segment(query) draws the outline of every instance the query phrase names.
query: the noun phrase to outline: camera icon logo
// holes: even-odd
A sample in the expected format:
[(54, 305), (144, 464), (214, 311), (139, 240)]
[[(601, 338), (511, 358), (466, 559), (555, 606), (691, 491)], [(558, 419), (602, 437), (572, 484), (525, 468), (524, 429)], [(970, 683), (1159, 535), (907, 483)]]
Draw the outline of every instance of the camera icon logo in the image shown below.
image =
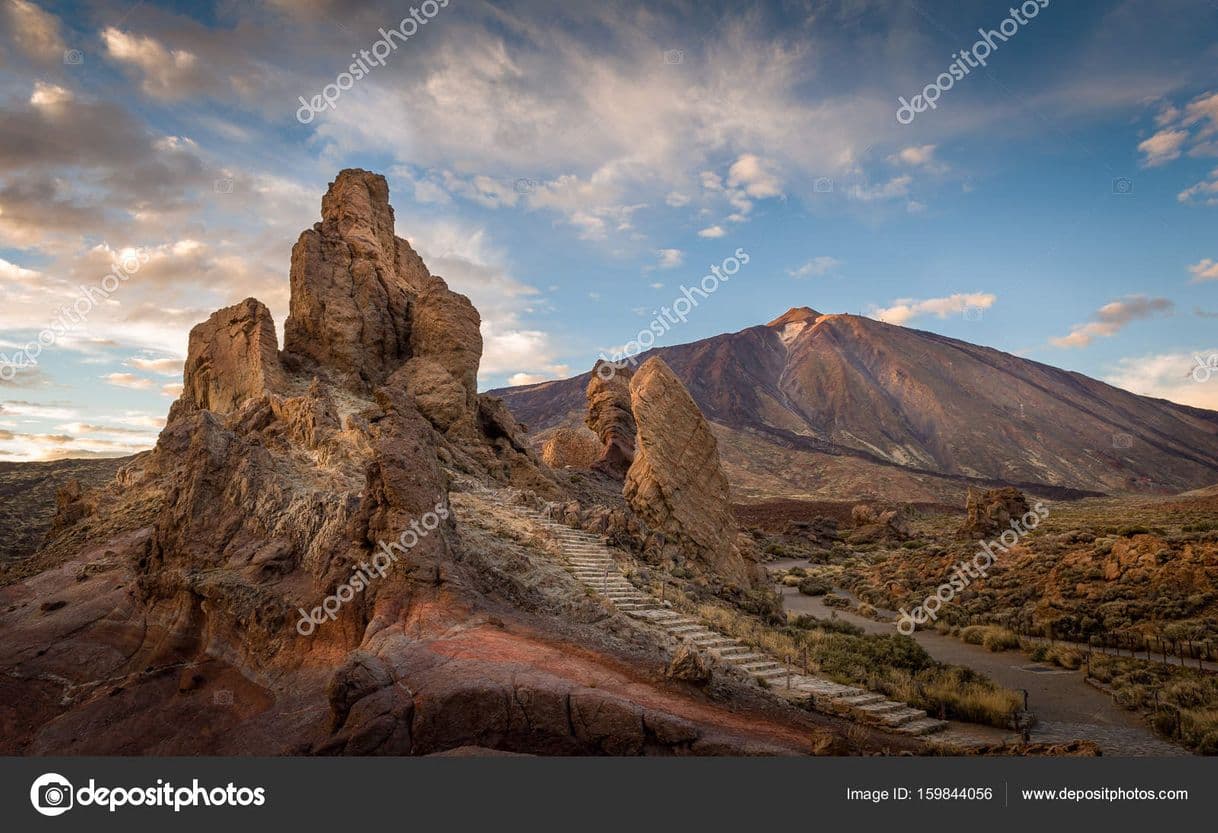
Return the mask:
[(515, 180), (514, 187), (515, 191), (519, 194), (530, 194), (537, 188), (537, 181), (527, 178), (519, 178)]
[(220, 706), (232, 706), (234, 702), (233, 691), (225, 689), (220, 689), (213, 692), (213, 704)]
[(1113, 435), (1113, 447), (1116, 449), (1131, 449), (1134, 444), (1134, 438), (1132, 435), (1125, 433), (1118, 433)]
[(819, 177), (814, 182), (813, 189), (814, 193), (831, 193), (834, 189), (834, 179), (827, 177)]
[(214, 180), (214, 191), (218, 194), (232, 194), (234, 190), (234, 180), (231, 178), (222, 178)]
[(66, 65), (82, 65), (84, 61), (84, 55), (82, 51), (77, 49), (68, 49), (64, 51), (63, 62)]
[(1118, 177), (1113, 180), (1112, 186), (1112, 190), (1115, 195), (1131, 195), (1133, 192), (1133, 183), (1131, 179), (1126, 177)]
[(36, 811), (45, 816), (53, 817), (63, 814), (73, 807), (74, 801), (74, 790), (70, 782), (61, 775), (54, 773), (48, 773), (41, 776), (34, 781), (30, 792), (31, 803)]
[(678, 65), (683, 63), (684, 59), (684, 51), (680, 50), (671, 49), (664, 52), (664, 63), (670, 65)]
[(983, 309), (980, 307), (972, 306), (968, 306), (963, 309), (962, 313), (964, 320), (972, 322), (981, 321), (983, 318)]

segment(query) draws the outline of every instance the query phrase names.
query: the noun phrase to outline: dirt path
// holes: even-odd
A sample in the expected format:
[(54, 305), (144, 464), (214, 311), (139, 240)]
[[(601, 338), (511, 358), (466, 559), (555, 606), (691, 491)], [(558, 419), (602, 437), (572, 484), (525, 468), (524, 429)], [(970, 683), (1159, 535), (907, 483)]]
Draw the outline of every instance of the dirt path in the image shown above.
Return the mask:
[[(1086, 683), (1081, 672), (1073, 672), (1029, 660), (1023, 653), (1015, 651), (996, 653), (935, 632), (919, 630), (913, 637), (931, 656), (942, 662), (964, 666), (985, 674), (1003, 687), (1028, 690), (1030, 708), (1039, 719), (1032, 731), (1032, 741), (1057, 742), (1080, 738), (1095, 741), (1107, 756), (1171, 756), (1188, 754), (1186, 750), (1158, 738), (1145, 724), (1139, 715), (1116, 706), (1107, 695)], [(803, 596), (795, 588), (781, 587), (784, 606), (789, 611), (824, 618), (836, 617), (862, 627), (866, 633), (878, 634), (895, 633), (894, 624), (871, 620), (850, 611), (837, 611), (825, 605), (822, 597)], [(777, 561), (765, 565), (772, 570), (805, 565), (802, 561)]]

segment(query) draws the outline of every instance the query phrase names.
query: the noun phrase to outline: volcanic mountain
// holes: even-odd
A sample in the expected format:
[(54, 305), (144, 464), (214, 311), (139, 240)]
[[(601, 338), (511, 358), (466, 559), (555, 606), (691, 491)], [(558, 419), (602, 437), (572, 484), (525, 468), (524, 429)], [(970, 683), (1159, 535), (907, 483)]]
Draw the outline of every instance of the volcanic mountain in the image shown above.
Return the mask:
[[(765, 324), (687, 344), (653, 349), (637, 359), (660, 355), (683, 382), (716, 431), (729, 478), (739, 496), (874, 497), (958, 502), (969, 484), (1017, 484), (1044, 493), (1178, 491), (1206, 486), (1218, 479), (1218, 413), (1139, 396), (1085, 376), (940, 335), (846, 314), (825, 314), (800, 306)], [(574, 378), (494, 391), (538, 439), (554, 428), (582, 421), (589, 373)]]

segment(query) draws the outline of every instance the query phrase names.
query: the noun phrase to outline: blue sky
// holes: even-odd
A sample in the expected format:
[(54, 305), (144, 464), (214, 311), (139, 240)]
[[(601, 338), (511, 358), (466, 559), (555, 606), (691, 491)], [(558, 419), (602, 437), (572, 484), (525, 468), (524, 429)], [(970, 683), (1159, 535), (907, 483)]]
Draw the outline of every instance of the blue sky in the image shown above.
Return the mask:
[[(750, 263), (657, 342), (680, 343), (765, 322), (793, 306), (867, 315), (980, 343), (1188, 404), (1218, 409), (1218, 371), (1208, 384), (1191, 378), (1197, 360), (1218, 352), (1218, 5), (1207, 0), (1052, 1), (1019, 22), (1007, 2), (844, 0), (837, 2), (595, 4), (456, 0), (420, 9), (423, 24), (305, 125), (296, 112), (404, 19), (411, 5), (368, 2), (58, 3), (0, 0), (0, 352), (11, 358), (125, 257), (138, 268), (27, 365), (0, 375), (0, 460), (125, 453), (149, 445), (178, 387), (188, 330), (216, 308), (252, 295), (266, 301), (283, 327), (290, 245), (317, 218), (326, 183), (343, 167), (367, 167), (388, 175), (399, 235), (409, 238), (435, 272), (472, 298), (484, 317), (483, 387), (573, 375), (633, 338), (659, 310), (740, 247)], [(985, 59), (906, 125), (897, 121), (898, 98), (924, 94), (964, 49)], [(1010, 32), (984, 57), (978, 31)]]

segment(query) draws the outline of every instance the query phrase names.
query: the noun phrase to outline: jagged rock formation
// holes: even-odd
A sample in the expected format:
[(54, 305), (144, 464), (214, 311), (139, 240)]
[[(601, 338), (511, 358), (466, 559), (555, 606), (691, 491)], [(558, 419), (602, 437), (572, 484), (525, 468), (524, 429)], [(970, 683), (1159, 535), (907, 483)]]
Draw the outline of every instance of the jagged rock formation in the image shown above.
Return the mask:
[[(449, 500), (453, 481), (525, 488), (548, 500), (564, 497), (553, 476), (526, 445), (523, 430), (501, 401), (475, 390), (481, 343), (477, 310), (430, 273), (407, 242), (395, 236), (385, 180), (364, 170), (342, 171), (322, 201), (322, 222), (303, 234), (292, 252), (291, 309), (281, 353), (269, 311), (253, 298), (219, 311), (191, 332), (183, 388), (153, 451), (132, 459), (96, 497), (71, 488), (61, 493), (53, 540), (31, 560), (46, 569), (0, 587), (0, 716), (2, 753), (183, 754), (426, 754), (466, 746), (557, 754), (816, 751), (805, 726), (789, 731), (767, 718), (740, 718), (688, 693), (643, 684), (614, 657), (626, 639), (589, 629), (605, 613), (555, 565), (533, 563), (520, 547), (492, 537), (467, 546)], [(649, 642), (656, 679), (669, 658)], [(635, 521), (619, 509), (613, 520), (627, 532)], [(666, 453), (652, 457), (664, 474)]]
[(643, 364), (630, 380), (631, 409), (637, 424), (636, 454), (626, 477), (623, 494), (636, 513), (684, 555), (713, 574), (745, 587), (756, 580), (761, 568), (745, 558), (737, 544), (737, 527), (730, 510), (728, 483), (719, 460), (717, 442), (701, 412), (679, 380), (662, 360), (653, 357)]
[(595, 434), (583, 427), (577, 428), (561, 428), (552, 433), (541, 447), (540, 455), (543, 462), (553, 468), (592, 468), (601, 457), (601, 443)]
[(1022, 492), (1016, 487), (982, 491), (969, 489), (966, 506), (967, 518), (965, 523), (959, 530), (959, 537), (978, 539), (1000, 533), (1010, 528), (1011, 521), (1022, 517), (1029, 512), (1028, 501)]
[(595, 366), (586, 390), (587, 408), (586, 425), (600, 438), (602, 449), (597, 460), (593, 464), (594, 468), (618, 479), (623, 479), (634, 458), (636, 425), (631, 403), (630, 383), (632, 372), (628, 366), (618, 367), (600, 359)]

